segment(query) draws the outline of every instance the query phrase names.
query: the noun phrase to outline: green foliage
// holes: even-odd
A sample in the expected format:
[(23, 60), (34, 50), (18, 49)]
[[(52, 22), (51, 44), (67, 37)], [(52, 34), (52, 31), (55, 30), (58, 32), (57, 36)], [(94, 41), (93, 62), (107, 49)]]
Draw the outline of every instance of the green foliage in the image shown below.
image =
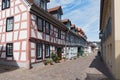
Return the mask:
[(52, 65), (53, 65), (53, 61), (52, 58), (47, 58), (49, 59), (44, 60), (44, 64), (46, 65), (50, 63)]
[(79, 59), (80, 54), (78, 51), (77, 56)]
[(60, 62), (60, 57), (58, 57), (58, 55), (56, 53), (52, 52), (51, 55), (52, 60), (56, 63)]

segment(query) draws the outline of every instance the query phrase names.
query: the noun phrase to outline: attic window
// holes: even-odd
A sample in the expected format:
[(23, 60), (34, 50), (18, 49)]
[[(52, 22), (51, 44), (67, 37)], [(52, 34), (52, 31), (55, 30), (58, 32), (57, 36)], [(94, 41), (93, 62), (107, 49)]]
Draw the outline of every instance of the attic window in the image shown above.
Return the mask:
[(10, 0), (2, 0), (2, 10), (10, 7)]
[(45, 10), (46, 10), (47, 4), (46, 6), (46, 1), (42, 0), (40, 0), (40, 7)]

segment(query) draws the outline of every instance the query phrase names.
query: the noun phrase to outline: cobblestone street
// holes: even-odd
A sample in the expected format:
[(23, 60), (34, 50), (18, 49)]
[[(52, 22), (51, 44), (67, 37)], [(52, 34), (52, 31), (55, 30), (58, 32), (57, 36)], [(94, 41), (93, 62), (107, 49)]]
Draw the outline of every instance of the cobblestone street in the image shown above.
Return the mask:
[[(107, 69), (104, 64), (99, 61), (99, 57), (95, 54), (91, 54), (91, 55), (85, 57), (81, 57), (75, 60), (71, 60), (67, 61), (52, 65), (48, 66), (45, 66), (41, 64), (37, 64), (39, 65), (33, 67), (32, 69), (28, 70), (15, 68), (7, 66), (8, 67), (2, 66), (0, 66), (0, 80), (111, 80), (109, 79), (106, 78), (108, 77), (112, 78), (110, 76), (112, 76), (108, 73)], [(114, 79), (110, 79), (112, 80)]]

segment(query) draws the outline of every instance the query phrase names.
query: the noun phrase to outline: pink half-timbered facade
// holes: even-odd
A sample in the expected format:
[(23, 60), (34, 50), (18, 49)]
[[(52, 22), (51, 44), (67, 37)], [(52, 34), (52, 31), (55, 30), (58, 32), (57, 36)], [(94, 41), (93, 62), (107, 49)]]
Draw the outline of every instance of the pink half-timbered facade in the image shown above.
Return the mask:
[[(63, 14), (62, 11), (61, 7), (54, 8), (56, 11), (56, 8), (59, 14), (60, 12), (60, 14), (56, 16), (59, 18), (55, 18), (56, 15), (52, 15), (48, 10), (47, 12), (47, 3), (51, 1), (48, 0), (0, 0), (0, 64), (4, 64), (11, 65), (28, 68), (29, 69), (30, 68), (32, 64), (36, 63), (41, 62), (45, 59), (50, 57), (50, 54), (54, 51), (56, 51), (59, 57), (62, 58), (62, 55), (65, 54), (66, 38), (68, 30), (66, 26), (61, 22), (61, 15)], [(72, 35), (75, 36), (77, 36), (77, 38), (80, 38), (76, 35)], [(71, 34), (74, 34), (72, 31)]]

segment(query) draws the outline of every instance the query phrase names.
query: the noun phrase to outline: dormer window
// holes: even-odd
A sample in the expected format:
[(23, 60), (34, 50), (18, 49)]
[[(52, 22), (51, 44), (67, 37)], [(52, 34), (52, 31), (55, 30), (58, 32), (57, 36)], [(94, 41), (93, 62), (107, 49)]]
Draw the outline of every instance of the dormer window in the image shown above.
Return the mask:
[(61, 15), (63, 15), (62, 9), (61, 6), (59, 6), (52, 8), (48, 9), (48, 12), (56, 18), (56, 19), (61, 20)]
[(10, 0), (2, 0), (2, 10), (10, 7)]
[(60, 21), (70, 30), (71, 25), (71, 21), (69, 19), (65, 19)]
[(32, 4), (34, 1), (34, 4), (38, 7), (42, 9), (47, 10), (47, 3), (50, 1), (48, 0), (29, 0)]
[(40, 7), (45, 10), (47, 9), (47, 2), (44, 0), (40, 0)]

